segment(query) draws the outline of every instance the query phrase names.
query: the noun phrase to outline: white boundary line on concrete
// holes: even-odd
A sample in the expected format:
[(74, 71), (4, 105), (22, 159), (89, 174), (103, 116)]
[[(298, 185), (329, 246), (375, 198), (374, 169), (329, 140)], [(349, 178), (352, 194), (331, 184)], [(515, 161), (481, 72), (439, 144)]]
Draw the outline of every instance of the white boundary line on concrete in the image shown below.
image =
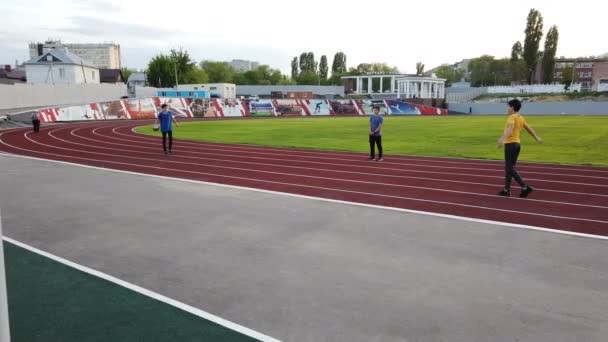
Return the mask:
[(55, 261), (77, 270), (94, 276), (123, 287), (177, 308), (240, 333), (247, 336), (266, 342), (279, 342), (279, 340), (273, 338), (219, 317), (189, 305), (170, 298), (139, 286), (125, 281), (104, 273), (68, 260), (15, 240), (4, 236), (4, 240), (14, 245)]
[(488, 224), (507, 227), (539, 231), (572, 236), (590, 238), (604, 240), (608, 240), (608, 236), (581, 233), (547, 228), (496, 221), (480, 219), (444, 214), (416, 210), (406, 209), (361, 203), (295, 194), (240, 186), (231, 185), (194, 180), (165, 176), (154, 175), (129, 171), (119, 170), (62, 161), (51, 160), (40, 158), (18, 155), (7, 153), (0, 153), (0, 155), (16, 158), (35, 160), (98, 170), (139, 176), (143, 176), (181, 182), (206, 185), (224, 188), (243, 190), (306, 199), (310, 199), (325, 202), (352, 205), (363, 207), (372, 208), (395, 211), (406, 213), (437, 217), (469, 222)]
[(10, 342), (10, 332), (8, 304), (7, 289), (6, 277), (5, 270), (5, 262), (3, 246), (2, 240), (3, 236), (2, 231), (2, 223), (1, 210), (0, 213), (0, 342)]

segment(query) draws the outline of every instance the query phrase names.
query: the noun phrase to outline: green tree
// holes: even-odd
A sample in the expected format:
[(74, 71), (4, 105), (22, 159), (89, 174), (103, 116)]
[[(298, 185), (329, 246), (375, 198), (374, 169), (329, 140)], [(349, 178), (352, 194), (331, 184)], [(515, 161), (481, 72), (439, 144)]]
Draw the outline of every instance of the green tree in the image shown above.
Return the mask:
[(235, 84), (240, 85), (274, 85), (278, 84), (287, 77), (279, 71), (271, 68), (267, 65), (261, 65), (256, 68), (245, 72), (238, 72), (234, 73), (233, 79)]
[(146, 76), (149, 86), (162, 88), (163, 87), (169, 88), (175, 86), (175, 79), (173, 69), (173, 62), (170, 56), (161, 54), (159, 54), (152, 58), (148, 64)]
[(575, 67), (576, 63), (576, 61), (573, 63), (568, 65), (564, 68), (562, 70), (562, 81), (561, 83), (565, 85), (565, 89), (566, 91), (570, 90), (571, 85), (580, 81), (580, 75), (576, 71)]
[(506, 85), (510, 84), (512, 79), (511, 70), (511, 62), (509, 58), (499, 59), (495, 59), (494, 56), (485, 55), (471, 60), (469, 64), (469, 70), (471, 73), (471, 82), (474, 87), (494, 85)]
[(421, 75), (423, 74), (425, 69), (425, 65), (421, 62), (417, 62), (416, 65), (416, 75)]
[(507, 58), (502, 58), (500, 59), (496, 59), (492, 62), (490, 66), (491, 74), (494, 79), (492, 84), (497, 85), (510, 85), (512, 81), (511, 66), (510, 60)]
[(380, 73), (389, 74), (398, 73), (398, 68), (389, 66), (385, 63), (361, 63), (355, 68), (350, 68), (349, 73), (351, 75), (364, 75), (372, 73)]
[(318, 63), (315, 59), (314, 54), (313, 52), (309, 52), (309, 57), (310, 71), (317, 73), (318, 73)]
[(299, 65), (298, 58), (297, 56), (293, 58), (291, 64), (291, 78), (295, 80), (296, 79), (298, 78), (299, 72)]
[(300, 56), (299, 61), (299, 65), (300, 73), (311, 73), (309, 72), (316, 73), (317, 71), (317, 62), (315, 61), (314, 54), (313, 52), (303, 52)]
[(347, 72), (346, 57), (346, 55), (342, 52), (337, 52), (334, 57), (332, 64), (332, 75), (335, 74), (343, 74)]
[(170, 56), (175, 64), (173, 69), (177, 69), (177, 76), (180, 83), (186, 83), (195, 67), (195, 63), (194, 62), (187, 51), (181, 48), (177, 50), (172, 48)]
[(229, 63), (224, 62), (204, 61), (200, 63), (200, 67), (207, 73), (210, 83), (235, 83), (235, 76), (236, 72)]
[(244, 79), (244, 83), (242, 84), (251, 85), (260, 85), (260, 83), (263, 79), (264, 78), (260, 76), (260, 73), (255, 70), (250, 70), (243, 73)]
[(297, 82), (295, 80), (285, 77), (279, 81), (278, 85), (297, 85)]
[(444, 64), (440, 66), (437, 69), (436, 73), (437, 77), (446, 79), (448, 84), (451, 84), (460, 81), (464, 76), (464, 71), (462, 70), (456, 69), (452, 66), (448, 64)]
[(554, 24), (549, 30), (546, 36), (544, 47), (544, 52), (542, 61), (543, 73), (543, 83), (553, 83), (554, 79), (555, 59), (558, 44), (559, 36), (558, 28)]
[(190, 57), (187, 51), (180, 48), (181, 49), (172, 49), (169, 55), (160, 54), (152, 58), (148, 65), (147, 79), (149, 85), (157, 87), (174, 87), (176, 84), (176, 79), (180, 84), (190, 83), (195, 64)]
[(527, 68), (524, 60), (522, 59), (523, 55), (523, 47), (519, 41), (518, 41), (513, 45), (511, 55), (510, 64), (512, 79), (513, 82), (520, 82), (526, 79), (527, 72)]
[(520, 41), (517, 41), (512, 47), (511, 57), (511, 61), (516, 61), (521, 59), (523, 54), (523, 48)]
[(286, 78), (281, 72), (280, 70), (271, 70), (270, 74), (269, 79), (270, 80), (272, 85), (277, 85), (285, 78)]
[(301, 53), (298, 60), (299, 62), (299, 73), (302, 74), (309, 71), (308, 68), (308, 53), (306, 52), (302, 52), (304, 53)]
[(319, 75), (315, 72), (302, 72), (299, 77), (297, 81), (298, 85), (318, 85), (320, 81), (319, 79)]
[(267, 85), (271, 85), (272, 83), (271, 78), (273, 71), (268, 65), (260, 65), (260, 66), (247, 72), (248, 77), (250, 78), (251, 82), (250, 84)]
[(338, 86), (343, 84), (342, 83), (341, 77), (347, 76), (351, 74), (347, 72), (345, 73), (333, 73), (329, 78), (326, 83), (328, 85), (334, 85)]
[(319, 67), (319, 74), (321, 81), (325, 83), (327, 81), (328, 77), (328, 62), (327, 57), (328, 56), (324, 55), (322, 56), (321, 57)]
[(523, 58), (525, 61), (527, 69), (527, 73), (526, 77), (529, 84), (531, 84), (533, 80), (533, 74), (537, 66), (540, 43), (543, 33), (543, 18), (540, 12), (535, 9), (531, 9), (527, 18), (527, 23), (525, 31), (525, 38), (523, 50)]
[(200, 84), (209, 83), (209, 78), (205, 70), (204, 70), (198, 66), (195, 66), (190, 74), (190, 75), (189, 79), (187, 83), (196, 84)]
[(233, 83), (237, 85), (248, 85), (248, 81), (244, 74), (245, 73), (238, 72), (240, 73), (235, 73), (234, 77), (233, 78)]

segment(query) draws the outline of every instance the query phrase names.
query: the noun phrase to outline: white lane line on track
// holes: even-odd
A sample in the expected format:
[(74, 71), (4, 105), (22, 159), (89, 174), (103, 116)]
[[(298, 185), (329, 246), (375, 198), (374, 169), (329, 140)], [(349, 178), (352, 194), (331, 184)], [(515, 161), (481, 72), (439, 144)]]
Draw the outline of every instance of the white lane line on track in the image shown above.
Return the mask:
[[(496, 160), (490, 160), (450, 157), (440, 157), (428, 156), (422, 157), (397, 154), (391, 154), (391, 157), (396, 157), (400, 161), (412, 161), (427, 162), (445, 164), (470, 165), (476, 167), (475, 170), (480, 166), (492, 166), (503, 167), (504, 162)], [(184, 144), (184, 146), (200, 146), (202, 144), (208, 146), (237, 148), (246, 150), (266, 152), (273, 151), (282, 152), (286, 152), (287, 148), (273, 147), (267, 147), (255, 145), (237, 144), (228, 143), (224, 144), (202, 141), (180, 140), (180, 144)], [(555, 170), (602, 173), (608, 173), (608, 170), (598, 169), (603, 167), (595, 167), (599, 170), (595, 170), (576, 168), (575, 164), (571, 168), (561, 167), (557, 167), (550, 164), (546, 166), (539, 165), (523, 162), (517, 164), (528, 169)], [(363, 156), (367, 154), (364, 152), (340, 151), (333, 151), (321, 150), (315, 151), (303, 149), (294, 149), (293, 152), (305, 154), (310, 154), (314, 157), (321, 155), (331, 156), (331, 155), (344, 157), (346, 155), (354, 157)], [(129, 130), (134, 134), (129, 135), (122, 133), (116, 132), (116, 129), (126, 128), (127, 130), (130, 126), (126, 126), (114, 127), (113, 132), (120, 135), (139, 138), (140, 136), (149, 141), (157, 140), (158, 138), (134, 131), (135, 127)], [(462, 162), (452, 161), (432, 160), (434, 159), (453, 159), (462, 160)], [(528, 173), (541, 173), (545, 174), (546, 172), (525, 171)], [(466, 162), (472, 160), (480, 161), (478, 163)], [(607, 176), (602, 177), (598, 175), (598, 178), (608, 178)], [(112, 126), (99, 127), (102, 128), (107, 128)], [(591, 169), (595, 166), (589, 166)], [(502, 170), (502, 167), (497, 170)]]
[[(414, 166), (423, 168), (438, 169), (470, 170), (473, 171), (482, 171), (501, 172), (504, 170), (498, 169), (492, 169), (473, 167), (464, 167), (448, 166), (432, 165), (418, 164), (407, 162), (399, 163), (388, 161), (384, 161), (381, 165), (410, 166)], [(246, 152), (248, 153), (266, 155), (292, 157), (296, 157), (300, 159), (327, 160), (350, 162), (358, 162), (358, 160), (332, 157), (316, 156), (299, 156), (296, 154), (291, 154), (286, 151), (282, 151), (282, 153), (258, 152)], [(590, 178), (607, 180), (608, 176), (600, 176), (578, 175), (556, 173), (544, 172), (526, 171), (526, 174), (536, 174), (556, 176), (562, 176), (582, 178)], [(229, 147), (222, 150), (226, 151), (241, 152), (248, 149)], [(378, 170), (382, 168), (379, 164)], [(99, 128), (105, 128), (104, 126)]]
[[(497, 195), (490, 194), (435, 188), (410, 185), (364, 181), (338, 178), (314, 176), (306, 174), (300, 174), (252, 169), (247, 169), (239, 167), (220, 166), (171, 160), (163, 160), (167, 163), (180, 164), (196, 166), (218, 168), (241, 171), (250, 171), (260, 173), (274, 174), (282, 176), (287, 176), (308, 178), (341, 182), (347, 182), (371, 185), (378, 185), (390, 187), (408, 188), (415, 189), (460, 194), (493, 198)], [(608, 207), (596, 205), (567, 202), (546, 200), (530, 199), (526, 199), (526, 201), (544, 203), (585, 207), (604, 209), (608, 209)], [(159, 156), (159, 153), (137, 151), (123, 148), (118, 149), (109, 147), (93, 146), (95, 148), (99, 149), (117, 151)], [(69, 144), (90, 147), (90, 145), (70, 141), (56, 137), (51, 130), (49, 135), (58, 140)], [(114, 156), (125, 158), (149, 160), (160, 160), (126, 155), (110, 154)], [(75, 135), (76, 128), (69, 133), (81, 139), (101, 143), (106, 143), (100, 141)], [(96, 154), (107, 155), (107, 154), (82, 150), (76, 150), (92, 154)], [(226, 161), (220, 159), (205, 158), (204, 160), (210, 160)], [(250, 163), (256, 165), (271, 166), (272, 164), (266, 164)], [(200, 158), (190, 157), (186, 158), (200, 160)], [(300, 168), (294, 167), (297, 169), (307, 169), (305, 168)], [(518, 197), (513, 199), (520, 200)], [(317, 168), (313, 170), (319, 171)]]
[[(437, 178), (397, 175), (384, 174), (380, 173), (362, 172), (308, 167), (278, 164), (250, 162), (246, 161), (240, 161), (228, 159), (219, 159), (215, 158), (180, 155), (174, 156), (182, 159), (208, 160), (240, 164), (267, 166), (306, 170), (321, 172), (331, 172), (352, 174), (370, 176), (380, 176), (389, 178), (404, 179), (427, 180), (431, 181), (484, 186), (496, 188), (502, 186), (497, 184), (472, 182), (452, 180)], [(98, 143), (123, 147), (124, 143), (118, 143), (99, 140), (94, 139), (77, 134), (81, 128), (70, 131), (70, 134), (80, 139), (86, 140)], [(608, 195), (576, 192), (549, 189), (545, 188), (536, 188), (541, 191), (597, 197), (608, 197)], [(157, 152), (152, 153), (130, 150), (123, 150), (144, 154), (149, 154), (158, 155), (158, 143), (142, 143), (146, 145), (153, 145), (157, 147), (136, 146), (132, 144), (133, 147)], [(283, 160), (270, 158), (248, 157), (226, 155), (229, 157), (238, 157), (250, 159), (258, 159), (278, 161)], [(93, 134), (105, 139), (110, 138), (113, 140), (122, 140), (132, 142), (136, 141), (114, 138), (97, 133), (94, 129)], [(192, 154), (203, 155), (216, 156), (217, 153), (198, 152), (187, 152)], [(93, 147), (101, 148), (98, 145)]]
[[(319, 201), (386, 210), (395, 211), (404, 213), (413, 214), (470, 222), (486, 224), (551, 233), (576, 237), (590, 238), (602, 240), (608, 240), (608, 236), (590, 234), (526, 225), (481, 219), (423, 211), (355, 202), (289, 193), (275, 191), (249, 187), (210, 182), (167, 176), (163, 176), (145, 173), (114, 169), (71, 162), (13, 154), (4, 154), (5, 157), (25, 159), (84, 168), (117, 173), (148, 177), (173, 181), (232, 189), (251, 191), (275, 195), (307, 199)], [(0, 143), (7, 145), (7, 144), (0, 139)], [(17, 147), (12, 147), (21, 150), (27, 150)], [(73, 158), (76, 159), (86, 159), (84, 158)]]
[[(371, 164), (364, 166), (352, 164), (341, 164), (326, 162), (308, 161), (304, 161), (297, 159), (287, 159), (283, 158), (279, 159), (266, 157), (253, 157), (238, 155), (223, 154), (226, 155), (224, 156), (257, 159), (279, 161), (286, 161), (313, 164), (329, 165), (353, 168), (371, 169), (380, 172), (385, 170), (390, 171), (409, 172), (413, 172), (429, 174), (437, 174), (449, 176), (463, 176), (468, 177), (473, 176), (477, 178), (487, 178), (504, 180), (504, 177), (483, 175), (479, 174), (431, 171), (423, 170), (413, 170), (393, 168), (383, 167), (371, 167), (377, 164)], [(574, 182), (536, 178), (532, 178), (526, 177), (526, 180), (533, 181), (573, 185), (579, 185), (597, 187), (604, 187), (608, 188), (608, 184), (601, 184)], [(154, 143), (146, 143), (135, 140), (118, 138), (107, 135), (102, 135), (96, 132), (97, 129), (108, 128), (106, 127), (97, 127), (92, 134), (108, 139), (123, 141), (132, 143), (136, 142), (142, 144), (158, 146), (158, 142)], [(198, 148), (194, 150), (191, 148), (189, 149), (181, 148), (181, 150), (191, 153), (206, 153), (201, 151), (201, 146)], [(254, 153), (246, 152), (246, 154), (261, 154), (275, 156), (270, 153)], [(352, 163), (356, 163), (361, 164), (361, 161), (349, 160)], [(118, 134), (118, 135), (132, 137), (124, 134)], [(222, 150), (222, 152), (231, 151), (229, 150)], [(233, 151), (237, 153), (242, 151)], [(497, 170), (492, 170), (497, 172)]]
[(49, 259), (77, 270), (104, 280), (133, 291), (145, 296), (177, 308), (194, 315), (222, 326), (234, 331), (261, 341), (270, 342), (279, 342), (279, 340), (273, 338), (220, 317), (158, 293), (91, 268), (74, 262), (15, 240), (4, 236), (3, 240), (24, 249)]
[[(391, 154), (391, 157), (396, 157), (400, 160), (405, 161), (416, 161), (446, 164), (450, 164), (480, 166), (504, 166), (503, 162), (498, 160), (493, 160), (469, 158), (430, 156), (418, 156), (403, 154)], [(571, 167), (562, 167), (549, 164), (523, 162), (517, 164), (523, 167), (544, 170), (557, 170), (570, 171), (591, 172), (608, 173), (607, 167), (597, 166), (585, 166), (589, 168), (597, 168), (597, 170), (591, 169), (581, 169), (579, 165), (564, 164)], [(284, 152), (288, 148), (281, 147), (277, 147), (230, 143), (217, 143), (204, 141), (180, 140), (180, 144), (185, 142), (185, 145), (198, 144), (221, 147), (227, 145), (231, 147), (265, 151), (272, 151)], [(322, 150), (314, 151), (310, 149), (302, 148), (295, 148), (290, 151), (297, 153), (320, 155), (318, 154), (344, 156), (345, 153), (354, 156), (366, 156), (367, 152), (340, 151), (334, 150)], [(141, 136), (151, 141), (158, 138), (135, 131), (138, 126), (132, 127), (126, 125), (115, 128), (130, 128), (131, 135), (120, 134), (126, 136)], [(470, 161), (476, 161), (479, 163), (473, 163)]]
[[(428, 156), (418, 156), (403, 154), (391, 154), (391, 158), (396, 157), (402, 160), (413, 160), (425, 162), (446, 163), (462, 165), (464, 164), (476, 166), (502, 166), (502, 162), (498, 160), (493, 160), (458, 157)], [(144, 134), (136, 132), (136, 128), (144, 125), (147, 121), (151, 123), (151, 120), (141, 120), (140, 124), (133, 126), (132, 122), (115, 121), (107, 122), (83, 122), (63, 124), (65, 126), (84, 126), (102, 128), (114, 127), (116, 129), (126, 128), (133, 134), (130, 135), (114, 132), (120, 135), (128, 137), (140, 138), (151, 141), (157, 141), (158, 138)], [(546, 163), (519, 162), (518, 165), (528, 168), (533, 168), (570, 171), (591, 172), (608, 173), (608, 168), (600, 166), (585, 166), (587, 169), (579, 169), (580, 165), (562, 164), (570, 167), (559, 167), (554, 164)], [(225, 144), (208, 142), (199, 142), (187, 140), (178, 140), (181, 145), (187, 146), (192, 144), (199, 147), (203, 144), (207, 146), (218, 146), (223, 147), (227, 146), (246, 149), (255, 149), (265, 151), (270, 151), (274, 150), (284, 152), (287, 148), (230, 143)], [(359, 155), (366, 155), (366, 152), (339, 151), (331, 150), (314, 150), (302, 148), (294, 149), (300, 153), (342, 155), (346, 154)], [(4, 131), (23, 130), (31, 130), (27, 128), (12, 128)], [(42, 130), (54, 126), (43, 125)], [(470, 163), (470, 161), (476, 161), (480, 163)]]
[[(523, 215), (553, 218), (575, 221), (599, 223), (608, 224), (608, 221), (552, 215), (535, 213), (523, 211), (495, 208), (441, 201), (413, 198), (401, 196), (389, 195), (365, 192), (323, 187), (272, 181), (269, 180), (225, 175), (210, 173), (160, 167), (137, 164), (123, 162), (109, 161), (90, 158), (79, 157), (43, 152), (21, 148), (8, 144), (0, 139), (2, 143), (13, 148), (41, 154), (50, 155), (73, 159), (86, 160), (105, 163), (132, 166), (143, 168), (186, 173), (191, 174), (204, 175), (244, 181), (248, 181), (310, 189), (339, 192), (353, 194), (405, 200), (428, 203), (440, 204), (459, 207), (479, 209)], [(28, 133), (23, 136), (32, 143), (47, 147), (47, 146), (29, 138)], [(156, 162), (161, 160), (153, 159)], [(101, 154), (104, 155), (112, 155), (108, 154)]]

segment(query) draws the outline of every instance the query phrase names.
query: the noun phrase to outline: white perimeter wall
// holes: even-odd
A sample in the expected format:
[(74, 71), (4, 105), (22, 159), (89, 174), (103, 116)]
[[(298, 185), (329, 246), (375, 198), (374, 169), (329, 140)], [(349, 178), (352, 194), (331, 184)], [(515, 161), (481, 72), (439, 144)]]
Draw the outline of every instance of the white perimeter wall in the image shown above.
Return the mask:
[(159, 88), (142, 86), (136, 86), (135, 89), (135, 96), (136, 98), (140, 98), (157, 97)]
[(45, 107), (60, 105), (80, 104), (116, 100), (128, 95), (126, 84), (82, 84), (60, 85), (34, 84), (17, 84), (15, 85), (0, 85), (0, 109), (15, 109), (16, 112), (20, 108)]

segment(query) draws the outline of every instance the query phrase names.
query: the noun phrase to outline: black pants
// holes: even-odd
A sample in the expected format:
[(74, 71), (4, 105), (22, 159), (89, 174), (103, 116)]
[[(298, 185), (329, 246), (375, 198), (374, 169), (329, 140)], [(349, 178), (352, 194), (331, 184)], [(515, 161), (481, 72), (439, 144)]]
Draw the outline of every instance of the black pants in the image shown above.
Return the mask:
[(38, 133), (40, 130), (40, 120), (32, 120), (33, 127), (33, 131), (36, 133)]
[(167, 152), (167, 135), (169, 139), (169, 147), (168, 151), (171, 151), (172, 149), (172, 145), (173, 141), (172, 136), (172, 131), (168, 131), (166, 132), (162, 132), (163, 151)]
[(527, 187), (523, 179), (522, 179), (515, 166), (520, 152), (521, 147), (519, 143), (509, 143), (505, 145), (505, 190), (509, 191), (511, 187), (512, 178), (522, 187)]
[(375, 158), (375, 145), (377, 145), (378, 149), (378, 158), (382, 158), (383, 154), (382, 141), (381, 136), (371, 136), (369, 137), (370, 149), (370, 156), (371, 158)]

